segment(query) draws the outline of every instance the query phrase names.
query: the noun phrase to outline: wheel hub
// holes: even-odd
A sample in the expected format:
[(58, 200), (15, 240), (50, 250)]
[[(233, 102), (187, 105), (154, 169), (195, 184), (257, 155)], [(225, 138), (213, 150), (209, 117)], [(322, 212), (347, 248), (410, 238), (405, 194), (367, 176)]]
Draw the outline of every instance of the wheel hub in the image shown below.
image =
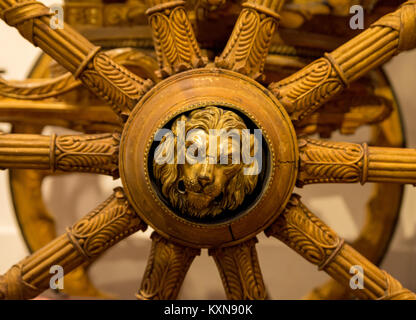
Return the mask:
[(209, 247), (234, 244), (251, 237), (265, 229), (281, 211), (285, 205), (294, 187), (297, 163), (297, 144), (295, 132), (286, 111), (269, 91), (251, 79), (235, 72), (216, 69), (196, 69), (168, 78), (153, 88), (134, 109), (125, 126), (120, 147), (120, 174), (129, 199), (137, 211), (145, 221), (162, 235), (180, 243), (195, 247)]

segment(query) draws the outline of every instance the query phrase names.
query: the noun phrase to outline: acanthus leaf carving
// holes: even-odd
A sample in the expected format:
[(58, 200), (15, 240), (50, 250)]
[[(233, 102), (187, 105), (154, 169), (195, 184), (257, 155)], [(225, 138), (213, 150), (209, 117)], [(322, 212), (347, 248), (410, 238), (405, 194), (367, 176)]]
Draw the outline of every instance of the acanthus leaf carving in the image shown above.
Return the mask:
[(145, 231), (147, 226), (134, 211), (129, 204), (121, 188), (116, 188), (112, 197), (109, 198), (98, 207), (67, 230), (68, 235), (72, 242), (76, 241), (76, 246), (83, 256), (89, 260), (94, 258), (122, 239), (139, 230)]
[(200, 254), (200, 250), (184, 246), (178, 245), (162, 237), (153, 231), (151, 238), (152, 238), (152, 247), (147, 266), (142, 281), (141, 286), (136, 296), (139, 300), (167, 300), (176, 299), (183, 282), (186, 274), (192, 262), (196, 256)]
[(110, 197), (86, 216), (77, 222), (63, 234), (10, 268), (4, 275), (0, 275), (0, 299), (32, 299), (50, 287), (50, 268), (54, 265), (60, 265), (66, 274), (78, 267), (92, 261), (109, 248), (133, 233), (142, 230), (146, 230), (147, 226), (132, 208), (126, 198), (122, 188), (116, 188)]
[(311, 183), (346, 182), (357, 182), (361, 181), (362, 169), (362, 161), (364, 157), (364, 150), (361, 145), (350, 143), (333, 142), (311, 139), (302, 139), (299, 141), (300, 151), (300, 167), (297, 180), (297, 185), (300, 186)]
[(307, 209), (300, 201), (300, 197), (295, 194), (290, 200), (285, 210), (272, 225), (265, 231), (266, 235), (275, 237), (287, 244), (293, 249), (304, 257), (308, 261), (319, 266), (323, 266), (336, 248), (343, 244), (341, 239), (328, 227), (324, 224)]
[(314, 111), (320, 106), (342, 90), (345, 86), (329, 60), (326, 58), (320, 58), (309, 66), (279, 82), (270, 84), (269, 88), (290, 113), (293, 120), (300, 120)]
[(220, 56), (215, 59), (215, 65), (221, 68), (233, 70), (244, 74), (256, 79), (263, 80), (263, 76), (264, 67), (270, 44), (278, 23), (279, 17), (276, 11), (279, 11), (280, 4), (279, 1), (267, 4), (260, 0), (249, 1), (243, 4), (243, 9), (240, 14), (230, 38), (224, 50)]
[[(416, 299), (416, 295), (412, 292), (405, 288), (393, 277), (373, 264), (349, 245), (322, 221), (311, 212), (300, 200), (300, 196), (293, 194), (285, 210), (265, 232), (267, 236), (275, 237), (294, 250), (311, 263), (318, 266), (318, 270), (323, 270), (346, 288), (354, 295), (362, 299), (408, 299), (412, 300)], [(365, 276), (364, 284), (372, 283), (365, 286), (359, 290), (352, 290), (350, 285), (351, 275), (350, 271), (352, 267), (357, 265), (361, 267)]]
[(55, 153), (53, 170), (83, 172), (91, 172), (103, 174), (108, 174), (118, 178), (118, 148), (120, 136), (118, 132), (113, 134), (75, 135), (60, 136), (56, 138), (55, 145)]
[(254, 238), (234, 246), (222, 248), (213, 248), (209, 250), (209, 253), (214, 259), (220, 274), (225, 291), (228, 299), (237, 300), (263, 300), (267, 298), (267, 294), (261, 272), (255, 245), (258, 239)]
[(194, 68), (202, 67), (206, 65), (207, 61), (207, 57), (203, 55), (196, 40), (194, 32), (185, 10), (183, 1), (167, 1), (158, 2), (154, 3), (151, 0), (151, 6), (147, 11), (149, 18), (149, 23), (152, 28), (154, 44), (157, 58), (159, 65), (159, 70), (157, 74), (160, 78), (164, 78), (176, 73)]
[(98, 53), (93, 59), (93, 61), (88, 66), (80, 75), (80, 80), (87, 85), (87, 87), (110, 104), (117, 114), (127, 114), (134, 108), (138, 101), (145, 92), (149, 90), (153, 83), (150, 79), (145, 80), (135, 75), (123, 67), (117, 64), (104, 53)]

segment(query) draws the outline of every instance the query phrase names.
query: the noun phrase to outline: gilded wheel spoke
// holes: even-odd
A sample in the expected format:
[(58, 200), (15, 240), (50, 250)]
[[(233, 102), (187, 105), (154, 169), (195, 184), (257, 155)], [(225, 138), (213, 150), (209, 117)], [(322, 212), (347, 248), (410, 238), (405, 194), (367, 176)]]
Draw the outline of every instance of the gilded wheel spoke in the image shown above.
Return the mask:
[(152, 80), (145, 80), (135, 75), (116, 63), (104, 53), (98, 52), (100, 48), (95, 46), (65, 23), (64, 28), (53, 29), (50, 25), (51, 17), (49, 8), (36, 1), (1, 0), (0, 5), (0, 16), (9, 25), (17, 28), (23, 37), (42, 49), (87, 86), (90, 90), (110, 104), (117, 114), (128, 114), (145, 92), (152, 86)]
[(271, 42), (279, 20), (279, 13), (285, 0), (249, 0), (243, 4), (243, 8), (240, 14), (230, 38), (224, 50), (220, 56), (216, 58), (215, 63), (217, 67), (233, 70), (260, 80), (263, 78), (263, 72), (266, 59)]
[(315, 183), (352, 183), (359, 182), (363, 184), (367, 182), (382, 182), (408, 184), (416, 184), (416, 150), (411, 148), (396, 148), (367, 146), (367, 144), (361, 144), (310, 139), (299, 139), (300, 155), (300, 167), (297, 182), (298, 186)]
[(118, 174), (117, 160), (119, 139), (118, 134), (71, 135), (58, 136), (54, 135), (49, 136), (32, 134), (0, 134), (0, 168), (17, 169), (27, 169), (50, 170), (60, 172), (86, 172), (111, 175), (117, 178)]
[(367, 29), (329, 54), (313, 62), (299, 71), (281, 81), (271, 84), (270, 88), (282, 103), (290, 114), (293, 120), (301, 120), (320, 107), (334, 96), (338, 94), (353, 81), (361, 77), (369, 71), (383, 64), (399, 52), (412, 49), (416, 46), (415, 25), (416, 17), (415, 2), (409, 0), (394, 12), (384, 16), (374, 23)]
[(68, 229), (66, 233), (60, 236), (15, 265), (0, 278), (0, 299), (28, 299), (36, 297), (50, 286), (50, 268), (54, 265), (62, 266), (65, 275), (87, 262), (93, 261), (101, 254), (116, 243), (137, 231), (143, 230), (147, 227), (129, 205), (121, 188), (117, 188), (112, 196), (102, 204)]
[(267, 298), (267, 293), (265, 288), (256, 250), (255, 245), (258, 241), (256, 237), (237, 245), (223, 248), (218, 248), (210, 249), (209, 253), (214, 259), (221, 277), (227, 298), (233, 300), (263, 300)]
[(200, 249), (196, 249), (179, 245), (163, 238), (154, 231), (152, 235), (152, 246), (146, 269), (142, 281), (141, 286), (136, 296), (139, 300), (171, 300), (176, 299), (188, 270), (195, 257), (200, 254)]
[(94, 132), (111, 132), (121, 127), (122, 123), (121, 121), (108, 106), (81, 106), (65, 102), (53, 100), (49, 100), (27, 101), (12, 99), (0, 99), (0, 121), (5, 122), (22, 122), (37, 125), (43, 125), (47, 124), (69, 128), (79, 131)]
[[(80, 80), (75, 78), (70, 72), (51, 78), (33, 78), (17, 81), (7, 81), (0, 78), (0, 96), (16, 99), (29, 100), (42, 100), (44, 99), (58, 97), (70, 91), (78, 89), (83, 84)], [(117, 63), (126, 68), (135, 70), (148, 77), (152, 77), (156, 80), (154, 73), (157, 67), (155, 60), (136, 49), (130, 48), (123, 48), (105, 51), (105, 54)]]
[[(301, 255), (310, 262), (318, 266), (318, 269), (324, 271), (346, 288), (354, 295), (362, 299), (397, 299), (402, 300), (407, 299), (416, 300), (416, 295), (403, 287), (398, 281), (386, 272), (380, 269), (342, 240), (338, 235), (315, 216), (301, 203), (299, 196), (293, 195), (288, 205), (285, 210), (269, 228), (265, 232), (267, 236), (272, 236), (280, 240)], [(352, 267), (358, 267), (362, 267), (364, 283), (363, 288), (353, 290), (350, 286), (350, 281), (353, 275), (350, 272)]]
[(159, 66), (158, 76), (164, 78), (179, 72), (199, 67), (205, 66), (207, 62), (207, 58), (202, 54), (198, 44), (192, 27), (184, 7), (186, 1), (178, 0), (148, 0), (148, 4), (149, 8), (146, 12), (149, 18), (149, 24), (152, 29), (154, 45)]
[(67, 92), (80, 86), (81, 82), (77, 80), (69, 73), (68, 73), (53, 79), (28, 79), (20, 81), (7, 81), (3, 79), (0, 79), (0, 96), (17, 99), (34, 100), (44, 99), (56, 96)]

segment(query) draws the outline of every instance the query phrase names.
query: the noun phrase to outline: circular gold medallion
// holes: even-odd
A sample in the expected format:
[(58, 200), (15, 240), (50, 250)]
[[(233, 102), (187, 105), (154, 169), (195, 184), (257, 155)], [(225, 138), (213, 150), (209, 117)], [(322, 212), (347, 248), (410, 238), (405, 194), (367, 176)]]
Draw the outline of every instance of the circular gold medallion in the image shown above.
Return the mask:
[(268, 90), (249, 78), (233, 72), (216, 69), (196, 69), (171, 77), (155, 86), (134, 109), (126, 125), (122, 136), (120, 152), (120, 174), (129, 199), (141, 217), (162, 235), (180, 243), (195, 247), (210, 247), (234, 244), (254, 236), (266, 228), (283, 209), (294, 187), (298, 160), (296, 136), (289, 117), (284, 109)]

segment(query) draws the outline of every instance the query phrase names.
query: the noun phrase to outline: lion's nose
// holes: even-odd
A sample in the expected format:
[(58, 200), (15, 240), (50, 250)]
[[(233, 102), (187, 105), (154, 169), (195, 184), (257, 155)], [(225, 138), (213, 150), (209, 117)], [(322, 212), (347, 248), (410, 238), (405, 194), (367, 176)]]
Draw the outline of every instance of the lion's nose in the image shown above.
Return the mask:
[(209, 184), (212, 183), (213, 179), (213, 175), (212, 168), (213, 167), (208, 164), (203, 164), (198, 176), (198, 180), (201, 185), (202, 186), (204, 187)]
[(212, 182), (212, 178), (208, 177), (210, 176), (204, 175), (200, 175), (199, 177), (198, 175), (198, 180), (201, 185), (202, 186), (204, 187)]

